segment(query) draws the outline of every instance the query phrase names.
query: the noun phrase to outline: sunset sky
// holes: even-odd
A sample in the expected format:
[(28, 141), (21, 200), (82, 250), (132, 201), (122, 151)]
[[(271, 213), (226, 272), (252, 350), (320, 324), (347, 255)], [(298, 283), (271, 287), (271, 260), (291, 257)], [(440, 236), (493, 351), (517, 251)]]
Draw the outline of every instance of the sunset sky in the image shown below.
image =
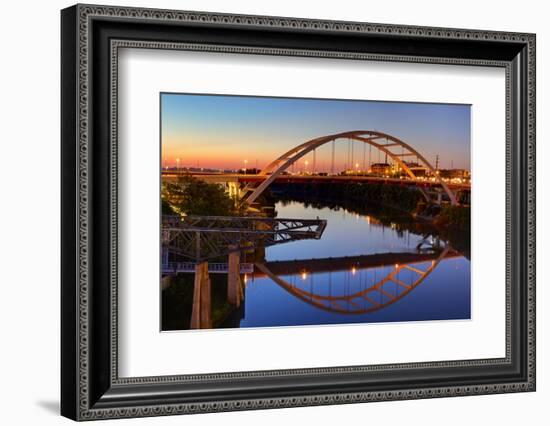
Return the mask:
[[(375, 130), (389, 134), (401, 139), (423, 154), (434, 165), (438, 153), (440, 168), (470, 168), (470, 105), (464, 105), (363, 101), (204, 95), (176, 94), (162, 93), (161, 98), (161, 125), (162, 167), (174, 167), (178, 157), (180, 166), (229, 169), (237, 169), (245, 166), (261, 168), (291, 148), (316, 137), (352, 130)], [(329, 171), (331, 160), (331, 145), (327, 144), (316, 151), (316, 171)], [(347, 141), (340, 140), (336, 145), (335, 170), (342, 170), (346, 164), (347, 150)], [(363, 164), (364, 144), (354, 141), (354, 161)], [(371, 157), (371, 162), (385, 161), (373, 147)], [(312, 153), (300, 161), (308, 160), (312, 164)], [(367, 166), (369, 161), (369, 147), (365, 153)]]

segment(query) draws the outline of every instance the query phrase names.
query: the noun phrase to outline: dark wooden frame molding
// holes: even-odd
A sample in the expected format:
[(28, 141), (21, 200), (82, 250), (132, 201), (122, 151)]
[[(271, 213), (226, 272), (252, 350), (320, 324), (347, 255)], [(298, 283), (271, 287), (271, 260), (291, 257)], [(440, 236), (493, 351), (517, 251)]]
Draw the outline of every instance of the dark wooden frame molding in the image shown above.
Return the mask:
[[(75, 420), (82, 420), (238, 410), (526, 391), (535, 391), (535, 34), (347, 22), (85, 5), (76, 5), (61, 11), (62, 85), (61, 150), (62, 232), (61, 333), (61, 414)], [(331, 367), (312, 369), (263, 371), (201, 375), (119, 378), (117, 363), (117, 146), (117, 51), (122, 47), (193, 50), (371, 60), (493, 66), (506, 69), (506, 163), (506, 313), (506, 354), (505, 358), (421, 363)]]

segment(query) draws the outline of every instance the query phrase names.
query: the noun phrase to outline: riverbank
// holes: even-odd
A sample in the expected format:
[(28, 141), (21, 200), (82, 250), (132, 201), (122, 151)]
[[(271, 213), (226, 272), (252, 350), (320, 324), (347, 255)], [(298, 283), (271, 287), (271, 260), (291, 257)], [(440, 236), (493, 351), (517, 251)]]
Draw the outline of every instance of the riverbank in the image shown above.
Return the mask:
[(294, 183), (288, 184), (275, 182), (270, 186), (271, 194), (276, 197), (280, 197), (285, 195), (305, 199), (305, 197), (318, 200), (330, 200), (334, 202), (345, 203), (358, 203), (362, 205), (365, 203), (376, 204), (389, 207), (409, 213), (412, 213), (422, 199), (422, 195), (416, 190), (404, 186), (376, 184), (374, 183), (347, 183), (341, 182), (313, 183)]
[(344, 209), (351, 213), (371, 216), (382, 225), (400, 230), (443, 239), (447, 241), (457, 250), (464, 253), (465, 257), (470, 258), (470, 207), (446, 206), (438, 209), (437, 216), (432, 220), (423, 220), (418, 213), (423, 207), (423, 197), (418, 191), (405, 187), (371, 184), (363, 184), (329, 183), (320, 185), (294, 184), (273, 184), (268, 198), (270, 203), (295, 201), (317, 208), (329, 208), (333, 210)]

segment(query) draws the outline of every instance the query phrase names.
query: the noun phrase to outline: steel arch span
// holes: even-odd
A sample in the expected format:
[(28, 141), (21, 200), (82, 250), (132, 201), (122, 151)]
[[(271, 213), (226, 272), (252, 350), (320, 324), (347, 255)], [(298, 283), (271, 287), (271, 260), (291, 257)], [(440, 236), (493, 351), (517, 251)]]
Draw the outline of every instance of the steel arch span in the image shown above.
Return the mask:
[[(356, 130), (319, 137), (305, 142), (286, 152), (265, 167), (258, 175), (267, 177), (257, 187), (252, 186), (245, 188), (244, 202), (251, 204), (262, 194), (271, 183), (294, 163), (304, 156), (327, 143), (341, 139), (353, 140), (365, 143), (374, 147), (394, 160), (407, 174), (412, 179), (416, 179), (415, 174), (403, 159), (407, 157), (416, 157), (421, 164), (435, 176), (437, 182), (449, 198), (452, 205), (459, 204), (455, 195), (437, 174), (435, 169), (423, 155), (399, 138), (385, 133), (372, 130)], [(426, 191), (418, 187), (429, 203), (434, 201)], [(402, 151), (396, 153), (396, 148)]]
[[(372, 285), (365, 289), (354, 293), (334, 296), (319, 294), (296, 287), (284, 279), (271, 272), (265, 264), (255, 263), (256, 267), (282, 288), (293, 296), (314, 307), (329, 312), (350, 315), (360, 315), (375, 312), (395, 303), (405, 297), (421, 284), (436, 268), (441, 261), (451, 252), (451, 246), (446, 246), (437, 258), (429, 262), (429, 266), (424, 270), (421, 265), (426, 265), (426, 261), (416, 263), (396, 265), (395, 269)], [(407, 284), (398, 278), (398, 274), (405, 269), (411, 271), (416, 275), (413, 283)], [(398, 293), (390, 293), (383, 287), (391, 281), (404, 290)], [(375, 296), (384, 296), (384, 301), (377, 301)]]

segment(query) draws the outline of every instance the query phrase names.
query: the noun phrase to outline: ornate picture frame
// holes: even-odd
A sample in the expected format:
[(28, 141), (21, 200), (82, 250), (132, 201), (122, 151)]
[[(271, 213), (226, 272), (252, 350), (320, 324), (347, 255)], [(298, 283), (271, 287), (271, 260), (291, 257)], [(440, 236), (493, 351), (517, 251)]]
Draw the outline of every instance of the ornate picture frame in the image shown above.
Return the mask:
[[(254, 16), (87, 5), (76, 5), (61, 12), (62, 86), (61, 158), (62, 226), (61, 335), (62, 339), (61, 414), (75, 420), (86, 420), (317, 405), (530, 391), (535, 391), (535, 35), (533, 34)], [(117, 125), (118, 51), (123, 48), (184, 50), (266, 55), (437, 64), (490, 66), (504, 68), (506, 75), (506, 354), (503, 358), (347, 366), (146, 377), (119, 377), (117, 294), (118, 224)]]

